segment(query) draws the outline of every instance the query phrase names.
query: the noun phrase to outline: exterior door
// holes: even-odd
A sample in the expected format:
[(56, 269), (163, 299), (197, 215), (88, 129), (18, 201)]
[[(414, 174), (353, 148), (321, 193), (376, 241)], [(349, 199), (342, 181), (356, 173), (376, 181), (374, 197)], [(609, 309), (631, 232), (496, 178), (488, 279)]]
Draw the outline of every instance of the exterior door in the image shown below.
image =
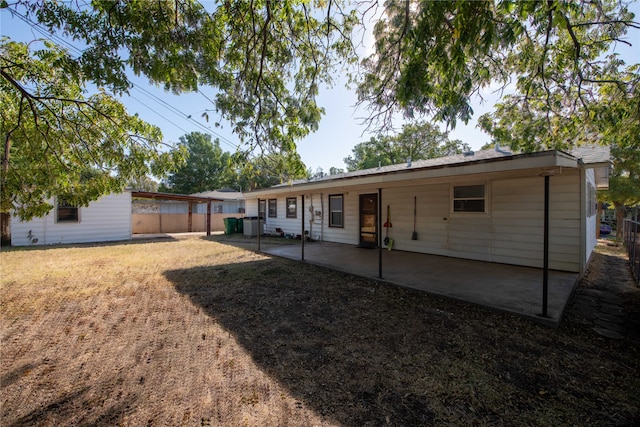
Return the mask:
[(369, 247), (373, 248), (377, 247), (378, 238), (377, 231), (377, 224), (378, 220), (377, 216), (378, 206), (378, 195), (374, 193), (372, 194), (362, 194), (359, 199), (360, 211), (360, 241), (359, 243), (361, 247)]

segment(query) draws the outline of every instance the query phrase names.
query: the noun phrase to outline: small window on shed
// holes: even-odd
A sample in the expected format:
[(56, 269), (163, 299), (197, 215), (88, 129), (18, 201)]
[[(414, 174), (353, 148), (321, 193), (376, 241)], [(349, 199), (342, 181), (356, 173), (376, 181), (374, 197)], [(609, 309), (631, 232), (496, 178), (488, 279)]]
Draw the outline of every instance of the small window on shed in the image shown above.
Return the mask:
[(467, 185), (463, 186), (453, 186), (453, 212), (468, 212), (483, 213), (486, 211), (485, 206), (485, 185)]
[(79, 207), (63, 198), (58, 198), (57, 202), (56, 211), (56, 223), (75, 223), (79, 222)]
[(268, 202), (268, 217), (273, 218), (277, 218), (277, 199), (269, 199)]
[(297, 198), (293, 197), (294, 198), (287, 198), (286, 201), (286, 207), (287, 205), (286, 216), (288, 218), (296, 218), (297, 216)]

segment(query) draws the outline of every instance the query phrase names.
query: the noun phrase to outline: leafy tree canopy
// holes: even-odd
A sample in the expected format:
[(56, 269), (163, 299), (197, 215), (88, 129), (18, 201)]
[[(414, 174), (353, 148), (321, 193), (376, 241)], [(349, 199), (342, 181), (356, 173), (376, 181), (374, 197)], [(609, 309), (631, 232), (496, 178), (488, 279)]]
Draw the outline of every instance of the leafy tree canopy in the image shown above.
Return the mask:
[(611, 202), (615, 206), (618, 226), (617, 231), (618, 238), (622, 238), (622, 220), (626, 206), (636, 206), (640, 204), (640, 84), (636, 83), (633, 92), (626, 96), (608, 86), (600, 91), (600, 102), (591, 109), (594, 113), (592, 122), (603, 143), (610, 146), (613, 164), (608, 190), (599, 195), (599, 199)]
[(383, 136), (371, 138), (369, 141), (358, 144), (352, 150), (353, 154), (345, 158), (344, 161), (349, 171), (365, 169), (401, 163), (408, 160), (419, 160), (440, 157), (459, 153), (469, 147), (458, 140), (449, 140), (446, 133), (442, 132), (428, 122), (420, 124), (408, 124), (403, 127), (402, 132), (394, 136)]
[[(127, 113), (108, 93), (123, 94), (132, 86), (127, 73), (147, 76), (151, 82), (177, 93), (211, 87), (216, 91), (211, 100), (217, 113), (232, 124), (245, 149), (239, 156), (280, 153), (269, 161), (278, 167), (288, 164), (289, 174), (279, 180), (295, 176), (299, 168), (295, 142), (317, 128), (323, 110), (316, 102), (319, 85), (332, 83), (332, 74), (359, 61), (352, 41), (353, 31), (371, 20), (371, 11), (376, 15), (374, 52), (362, 62), (363, 76), (357, 76), (359, 101), (369, 106), (371, 123), (389, 126), (396, 111), (410, 118), (427, 114), (452, 126), (473, 116), (469, 101), (492, 83), (514, 91), (514, 96), (505, 98), (504, 111), (484, 120), (483, 125), (501, 138), (512, 138), (510, 145), (530, 150), (539, 146), (565, 146), (575, 141), (577, 112), (590, 119), (602, 86), (628, 99), (639, 72), (629, 68), (630, 78), (619, 71), (625, 64), (608, 51), (617, 43), (626, 43), (627, 30), (640, 28), (623, 2), (615, 0), (523, 2), (514, 0), (492, 1), (386, 1), (380, 9), (377, 2), (348, 3), (338, 0), (224, 0), (201, 4), (194, 0), (58, 2), (50, 0), (0, 0), (0, 6), (34, 19), (52, 33), (62, 32), (85, 46), (77, 59), (51, 44), (34, 53), (29, 45), (2, 40), (0, 61), (3, 104), (3, 196), (3, 210), (16, 203), (32, 207), (18, 212), (23, 219), (43, 214), (49, 207), (39, 202), (43, 197), (72, 190), (80, 204), (118, 187), (133, 175), (144, 175), (151, 159), (161, 173), (172, 160), (158, 153), (159, 131)], [(506, 122), (499, 122), (509, 111), (525, 113), (525, 123), (510, 136)], [(81, 186), (79, 164), (104, 171)], [(88, 98), (84, 89), (87, 81), (105, 90)], [(546, 125), (548, 136), (538, 134), (540, 118)]]
[(236, 179), (230, 166), (231, 154), (223, 151), (218, 140), (212, 141), (210, 135), (197, 132), (192, 132), (180, 138), (178, 150), (183, 149), (187, 152), (186, 161), (178, 166), (175, 171), (171, 172), (159, 187), (160, 191), (173, 193), (188, 194), (219, 189), (228, 186), (234, 186)]
[(310, 175), (300, 157), (297, 153), (289, 154), (294, 158), (290, 158), (280, 153), (271, 153), (258, 156), (235, 155), (236, 158), (232, 164), (241, 165), (237, 170), (238, 180), (244, 192), (262, 188), (267, 188), (279, 184), (290, 182), (294, 180), (309, 178)]
[(355, 12), (344, 11), (339, 0), (293, 0), (215, 1), (202, 4), (194, 0), (175, 1), (171, 0), (140, 1), (96, 0), (89, 3), (21, 0), (8, 5), (13, 10), (20, 10), (33, 17), (51, 32), (62, 31), (88, 46), (74, 62), (88, 80), (117, 93), (127, 92), (132, 85), (126, 74), (131, 70), (176, 93), (199, 90), (202, 86), (216, 89), (212, 100), (216, 113), (233, 124), (233, 129), (250, 153), (256, 148), (285, 153), (295, 152), (295, 142), (317, 128), (323, 109), (314, 101), (320, 84), (331, 84), (331, 72), (338, 63), (356, 62), (349, 36), (357, 20)]
[[(568, 117), (588, 105), (603, 85), (611, 85), (623, 94), (633, 92), (627, 82), (611, 76), (622, 64), (616, 55), (608, 54), (610, 48), (618, 43), (631, 44), (624, 37), (628, 30), (640, 28), (624, 3), (616, 0), (574, 1), (424, 1), (420, 2), (388, 0), (381, 18), (375, 25), (375, 52), (364, 61), (365, 75), (358, 89), (360, 102), (371, 107), (371, 119), (383, 128), (390, 126), (394, 113), (400, 110), (407, 118), (427, 114), (452, 126), (459, 120), (466, 123), (472, 117), (471, 98), (491, 84), (515, 90), (516, 95), (504, 104), (507, 109), (517, 103), (519, 112), (526, 112), (528, 108)], [(567, 145), (567, 140), (543, 140), (549, 146)]]
[(3, 235), (6, 227), (5, 219), (12, 208), (19, 218), (26, 220), (46, 214), (53, 206), (48, 202), (51, 197), (59, 196), (72, 203), (85, 206), (102, 195), (122, 190), (130, 179), (145, 174), (163, 174), (173, 163), (174, 155), (162, 152), (160, 130), (127, 113), (121, 104), (103, 92), (87, 96), (82, 74), (76, 63), (67, 52), (49, 43), (41, 50), (32, 52), (26, 44), (13, 42), (3, 37), (0, 42), (0, 133), (2, 140), (1, 208), (3, 215)]
[(134, 191), (154, 192), (158, 192), (159, 184), (155, 180), (147, 176), (142, 176), (140, 177), (136, 177), (132, 179), (127, 183), (127, 187)]

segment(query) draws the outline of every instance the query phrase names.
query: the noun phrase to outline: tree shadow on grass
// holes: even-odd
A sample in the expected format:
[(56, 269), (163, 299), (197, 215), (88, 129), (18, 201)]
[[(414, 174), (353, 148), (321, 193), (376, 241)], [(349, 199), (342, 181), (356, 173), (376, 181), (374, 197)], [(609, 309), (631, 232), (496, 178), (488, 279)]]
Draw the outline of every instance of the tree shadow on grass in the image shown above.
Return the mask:
[[(85, 387), (78, 390), (60, 395), (57, 399), (45, 406), (40, 407), (25, 415), (12, 421), (10, 424), (2, 424), (14, 427), (20, 426), (51, 425), (118, 425), (121, 420), (131, 406), (134, 399), (126, 403), (121, 403), (110, 407), (98, 408), (91, 408), (91, 411), (82, 411), (82, 414), (88, 414), (78, 419), (78, 403), (83, 401), (90, 387)], [(0, 418), (8, 422), (5, 413)]]
[[(334, 419), (342, 424), (356, 426), (385, 424), (386, 420), (394, 420), (393, 424), (410, 425), (432, 424), (434, 416), (427, 398), (412, 384), (405, 384), (406, 376), (397, 372), (401, 368), (397, 366), (398, 355), (408, 353), (407, 342), (412, 341), (411, 346), (428, 345), (430, 335), (435, 333), (432, 328), (418, 328), (414, 316), (419, 316), (419, 324), (441, 323), (444, 316), (433, 310), (424, 310), (420, 313), (397, 306), (404, 302), (416, 307), (409, 300), (416, 296), (414, 292), (396, 289), (383, 291), (380, 286), (354, 277), (281, 260), (266, 260), (250, 263), (169, 271), (166, 275), (180, 292), (186, 295), (235, 336), (264, 372), (277, 379), (298, 399), (306, 403), (322, 416)], [(381, 295), (388, 292), (395, 294), (391, 299)]]
[[(294, 398), (304, 402), (319, 415), (345, 426), (461, 424), (545, 424), (553, 419), (572, 424), (587, 420), (602, 425), (611, 424), (612, 413), (622, 413), (622, 419), (631, 420), (635, 416), (614, 403), (619, 396), (602, 394), (600, 388), (589, 386), (598, 378), (592, 364), (607, 364), (614, 371), (619, 365), (610, 365), (609, 352), (601, 353), (592, 362), (581, 355), (596, 351), (590, 340), (556, 332), (550, 334), (548, 328), (503, 313), (495, 313), (462, 303), (440, 299), (418, 291), (383, 284), (311, 265), (280, 259), (267, 259), (262, 261), (167, 271), (165, 275), (177, 289), (234, 336), (238, 343), (249, 352), (261, 370), (287, 388)], [(565, 367), (561, 370), (540, 369), (539, 360), (548, 357)], [(611, 407), (595, 411), (592, 403), (605, 399)], [(569, 414), (564, 409), (573, 404), (574, 411)], [(621, 368), (620, 376), (628, 375), (627, 368)], [(572, 396), (582, 396), (578, 403)]]

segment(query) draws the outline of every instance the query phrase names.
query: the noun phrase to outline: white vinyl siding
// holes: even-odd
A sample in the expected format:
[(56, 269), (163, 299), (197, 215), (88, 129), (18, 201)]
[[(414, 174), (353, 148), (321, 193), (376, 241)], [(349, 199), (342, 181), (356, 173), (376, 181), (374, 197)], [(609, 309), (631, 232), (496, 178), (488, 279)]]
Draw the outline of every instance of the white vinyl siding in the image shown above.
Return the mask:
[(11, 228), (12, 245), (19, 246), (95, 242), (127, 240), (131, 239), (132, 220), (131, 215), (131, 193), (127, 191), (122, 193), (104, 196), (98, 200), (90, 203), (88, 207), (80, 207), (80, 222), (56, 222), (55, 207), (44, 217), (25, 222), (21, 222), (18, 218), (12, 217)]
[[(594, 194), (591, 198), (589, 195), (590, 188), (593, 187), (595, 192), (595, 172), (591, 169), (587, 169), (585, 172), (585, 180), (586, 184), (583, 189), (583, 199), (585, 202), (584, 210), (586, 217), (584, 234), (585, 232), (586, 239), (585, 256), (584, 263), (588, 262), (594, 249), (597, 244), (596, 229), (600, 226), (597, 214), (597, 207), (592, 206), (590, 205), (597, 202), (597, 198), (593, 201)], [(591, 213), (595, 213), (592, 215), (588, 215)]]
[[(498, 173), (482, 176), (482, 182), (469, 177), (463, 181), (416, 184), (382, 189), (382, 223), (386, 221), (386, 206), (390, 205), (392, 226), (389, 230), (389, 237), (394, 240), (393, 249), (493, 262), (535, 267), (543, 267), (544, 178), (537, 175), (518, 177), (503, 177)], [(586, 204), (581, 199), (581, 172), (577, 169), (564, 168), (559, 176), (550, 176), (550, 269), (579, 272), (582, 264), (581, 216)], [(359, 194), (378, 193), (378, 187), (362, 186), (343, 193), (330, 189), (322, 194), (322, 204), (319, 193), (311, 194), (309, 199), (305, 199), (305, 227), (308, 227), (311, 213), (307, 211), (311, 202), (314, 211), (322, 209), (322, 220), (314, 219), (310, 237), (333, 242), (357, 245), (359, 241)], [(452, 212), (452, 186), (473, 184), (485, 182), (485, 214)], [(269, 228), (280, 227), (286, 232), (300, 234), (301, 224), (300, 216), (295, 220), (280, 219), (284, 214), (285, 200), (290, 194), (285, 193), (278, 197), (279, 219), (269, 219)], [(329, 227), (329, 194), (343, 194), (344, 228)], [(412, 240), (414, 196), (417, 202), (416, 230), (419, 240)], [(384, 239), (386, 229), (379, 230)], [(257, 212), (257, 202), (253, 208)]]
[[(544, 177), (535, 177), (494, 181), (492, 187), (492, 213), (494, 232), (492, 261), (538, 267), (542, 267), (543, 256), (544, 224)], [(571, 271), (580, 271), (580, 175), (578, 170), (565, 170), (562, 175), (550, 177), (550, 189), (549, 250), (550, 268)]]
[[(295, 197), (290, 195), (283, 196), (271, 197), (268, 200), (275, 200), (275, 204), (277, 213), (277, 217), (270, 217), (268, 212), (269, 210), (269, 204), (267, 200), (267, 217), (265, 219), (265, 232), (269, 234), (274, 233), (277, 228), (282, 229), (284, 233), (299, 235), (301, 234), (301, 228), (302, 220), (300, 216), (301, 214), (301, 203), (300, 196), (296, 197), (296, 218), (287, 218), (286, 213), (287, 208), (285, 199)], [(258, 201), (255, 199), (247, 202), (247, 212), (246, 216), (258, 216)]]

